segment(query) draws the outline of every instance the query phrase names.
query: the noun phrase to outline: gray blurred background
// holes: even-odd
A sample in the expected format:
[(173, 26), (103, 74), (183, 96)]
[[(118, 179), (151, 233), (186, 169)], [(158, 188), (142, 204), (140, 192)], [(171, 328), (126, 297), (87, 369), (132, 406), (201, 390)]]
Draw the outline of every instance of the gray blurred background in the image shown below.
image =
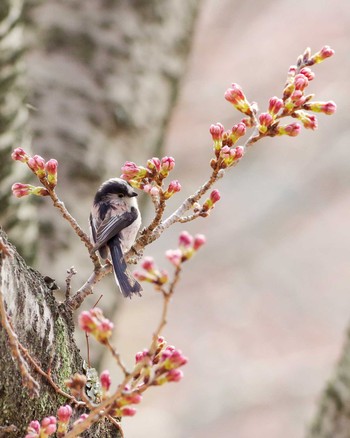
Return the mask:
[[(175, 106), (169, 119), (163, 120), (157, 132), (152, 129), (163, 105), (173, 107), (175, 91), (159, 81), (159, 89), (143, 78), (142, 102), (134, 103), (132, 91), (140, 91), (138, 82), (117, 81), (103, 51), (91, 61), (88, 57), (83, 68), (76, 68), (62, 52), (44, 57), (32, 50), (27, 57), (30, 87), (37, 90), (32, 99), (40, 114), (28, 115), (34, 131), (33, 151), (59, 158), (62, 182), (60, 195), (85, 227), (92, 197), (101, 179), (119, 175), (122, 162), (129, 158), (141, 164), (157, 152), (174, 156), (177, 163), (172, 176), (180, 180), (183, 190), (172, 199), (168, 212), (204, 182), (210, 171), (208, 163), (212, 155), (209, 125), (219, 121), (229, 128), (240, 120), (240, 114), (223, 99), (224, 90), (233, 82), (240, 83), (249, 99), (257, 102), (261, 111), (266, 108), (269, 97), (281, 94), (288, 68), (309, 45), (314, 53), (327, 43), (336, 51), (336, 56), (315, 67), (316, 78), (309, 87), (318, 100), (335, 100), (339, 109), (333, 117), (319, 115), (319, 129), (314, 132), (304, 130), (297, 138), (282, 137), (262, 141), (252, 148), (237, 167), (230, 170), (217, 186), (223, 196), (210, 217), (184, 226), (176, 225), (161, 239), (147, 248), (146, 255), (154, 256), (159, 266), (171, 270), (163, 251), (177, 246), (177, 236), (182, 229), (207, 235), (207, 244), (185, 268), (170, 309), (169, 322), (164, 333), (168, 341), (180, 348), (189, 359), (183, 382), (152, 389), (146, 393), (135, 418), (123, 420), (126, 438), (149, 436), (155, 438), (259, 438), (295, 438), (303, 436), (315, 410), (318, 397), (340, 353), (344, 332), (350, 318), (349, 275), (350, 152), (348, 143), (349, 119), (350, 8), (347, 0), (297, 2), (289, 0), (269, 0), (263, 1), (204, 0), (199, 3), (192, 44), (185, 49), (182, 61), (174, 65), (170, 50), (165, 43), (163, 53), (144, 54), (141, 43), (134, 50), (141, 65), (161, 65), (172, 82), (182, 77)], [(126, 362), (131, 366), (136, 352), (148, 346), (160, 316), (161, 298), (147, 284), (142, 298), (123, 302), (112, 282), (102, 281), (86, 308), (103, 293), (101, 305), (116, 324), (114, 341)], [(38, 269), (63, 281), (66, 268), (78, 264), (79, 276), (73, 281), (76, 289), (92, 268), (79, 245), (69, 248), (72, 237), (70, 230), (64, 227), (59, 239), (53, 239), (57, 252), (47, 249), (48, 234), (41, 242), (40, 259), (35, 263)], [(114, 16), (109, 15), (109, 34), (100, 31), (93, 21), (85, 21), (85, 32), (110, 49), (116, 43), (116, 53), (120, 56), (120, 36), (148, 41), (151, 37), (143, 23), (134, 23), (128, 12), (137, 1), (125, 4), (122, 25), (113, 27)], [(174, 1), (173, 7), (185, 29), (181, 35), (179, 24), (154, 37), (165, 41), (169, 32), (190, 40), (197, 3)], [(35, 10), (35, 18), (44, 27), (59, 20), (74, 29), (73, 15), (60, 15), (51, 1)], [(46, 229), (60, 220), (43, 204), (39, 204), (39, 219), (46, 218)], [(112, 360), (94, 345), (96, 363), (101, 369), (113, 367)], [(81, 121), (100, 104), (93, 132)], [(65, 151), (52, 140), (45, 142), (50, 129), (69, 146)], [(84, 175), (79, 183), (64, 187), (64, 177), (76, 173)], [(107, 110), (116, 98), (122, 102), (111, 117)], [(68, 84), (65, 97), (56, 86), (63, 77)], [(104, 143), (117, 142), (105, 153), (96, 147)], [(152, 218), (151, 210), (144, 208), (144, 225)], [(77, 8), (73, 14), (84, 18), (86, 10)], [(128, 64), (118, 63), (118, 72), (124, 68), (128, 78)], [(70, 85), (73, 90), (74, 104), (69, 108)], [(69, 131), (67, 120), (76, 128), (74, 135)], [(113, 379), (117, 383), (120, 376), (117, 370)], [(96, 74), (91, 82), (89, 76), (92, 69)], [(79, 87), (90, 97), (86, 100)]]

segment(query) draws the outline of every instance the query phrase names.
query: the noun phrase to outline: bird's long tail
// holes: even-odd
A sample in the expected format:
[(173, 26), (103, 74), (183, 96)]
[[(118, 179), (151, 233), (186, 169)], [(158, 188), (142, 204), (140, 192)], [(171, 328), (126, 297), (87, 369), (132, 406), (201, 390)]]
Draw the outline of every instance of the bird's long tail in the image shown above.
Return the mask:
[(108, 242), (108, 246), (110, 250), (114, 271), (116, 281), (119, 286), (122, 293), (124, 297), (132, 297), (132, 294), (137, 294), (141, 296), (142, 287), (133, 276), (129, 273), (123, 254), (118, 236), (116, 236)]

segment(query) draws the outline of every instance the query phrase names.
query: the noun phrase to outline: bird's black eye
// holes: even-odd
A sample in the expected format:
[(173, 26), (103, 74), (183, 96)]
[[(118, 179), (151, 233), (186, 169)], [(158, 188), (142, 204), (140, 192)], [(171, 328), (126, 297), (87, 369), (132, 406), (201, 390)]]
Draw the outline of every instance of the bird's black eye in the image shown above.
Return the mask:
[(124, 194), (120, 193), (118, 195), (119, 198), (123, 198), (124, 196)]

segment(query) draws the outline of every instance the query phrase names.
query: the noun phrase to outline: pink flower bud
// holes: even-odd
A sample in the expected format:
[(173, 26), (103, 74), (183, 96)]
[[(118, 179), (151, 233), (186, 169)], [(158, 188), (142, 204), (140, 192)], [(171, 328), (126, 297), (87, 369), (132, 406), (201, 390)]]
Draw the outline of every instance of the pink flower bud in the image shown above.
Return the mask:
[(335, 51), (328, 46), (324, 46), (322, 49), (311, 57), (309, 63), (308, 61), (308, 65), (311, 65), (319, 63), (325, 60), (325, 59), (334, 55)]
[(101, 385), (104, 391), (109, 391), (111, 384), (111, 379), (110, 374), (108, 370), (104, 370), (100, 375), (100, 379)]
[(25, 196), (29, 195), (33, 186), (29, 185), (30, 184), (15, 183), (12, 185), (12, 189), (13, 195), (19, 198)]
[(187, 231), (182, 231), (179, 237), (179, 246), (188, 247), (192, 246), (194, 241), (193, 236), (188, 233)]
[(235, 125), (233, 126), (230, 135), (229, 133), (229, 138), (232, 142), (231, 146), (232, 145), (237, 142), (238, 139), (245, 135), (246, 131), (246, 125), (242, 121)]
[(56, 423), (57, 421), (55, 417), (54, 416), (50, 416), (43, 419), (41, 423), (42, 432), (44, 432), (47, 436), (51, 435), (55, 433), (57, 428)]
[(267, 132), (269, 127), (273, 122), (274, 120), (270, 113), (261, 113), (259, 116), (259, 121), (260, 125), (259, 126), (259, 130), (261, 133), (265, 133)]
[(295, 77), (294, 81), (295, 87), (298, 90), (303, 90), (307, 87), (309, 82), (307, 77), (303, 74), (297, 74)]
[(163, 157), (161, 160), (161, 170), (160, 172), (165, 178), (171, 170), (175, 167), (175, 161), (173, 157)]
[(135, 408), (129, 407), (124, 407), (124, 408), (120, 410), (120, 416), (134, 416), (136, 414), (137, 410)]
[(151, 272), (155, 270), (155, 263), (153, 258), (151, 257), (145, 257), (141, 265), (141, 267), (147, 271)]
[(253, 114), (251, 107), (244, 94), (241, 88), (238, 84), (232, 83), (231, 88), (227, 89), (224, 95), (225, 99), (234, 105), (236, 109), (244, 113), (244, 114), (251, 115)]
[(159, 172), (161, 168), (161, 162), (159, 158), (155, 157), (152, 157), (154, 158), (148, 160), (147, 163), (147, 168), (153, 171)]
[(88, 414), (84, 413), (85, 414), (81, 414), (79, 418), (73, 423), (73, 427), (74, 426), (83, 422), (88, 416)]
[(181, 185), (178, 180), (174, 180), (170, 182), (167, 192), (172, 193), (179, 192), (181, 189)]
[(83, 311), (79, 316), (78, 320), (80, 328), (88, 333), (91, 333), (97, 340), (103, 344), (107, 342), (111, 335), (113, 327), (113, 323), (103, 316), (102, 310), (96, 307), (88, 311)]
[(141, 352), (136, 353), (135, 358), (135, 362), (138, 363), (139, 363), (144, 360), (144, 359), (149, 357), (149, 351), (146, 349)]
[(283, 107), (283, 100), (275, 96), (271, 98), (270, 97), (268, 111), (272, 116), (276, 116)]
[(61, 406), (57, 411), (57, 417), (59, 421), (59, 422), (68, 423), (70, 419), (72, 414), (72, 410), (71, 406), (67, 405), (63, 406)]
[(317, 119), (315, 115), (311, 115), (306, 113), (305, 111), (299, 110), (294, 112), (295, 117), (302, 122), (303, 126), (307, 129), (311, 129), (313, 130), (317, 129), (318, 124), (317, 123)]
[(242, 146), (236, 146), (238, 147), (234, 148), (235, 156), (235, 160), (238, 160), (242, 158), (244, 154), (245, 150), (246, 149)]
[(21, 148), (17, 148), (12, 152), (11, 156), (13, 160), (20, 161), (24, 163), (25, 163), (29, 160), (30, 156)]
[(180, 249), (175, 249), (177, 250), (167, 250), (165, 254), (169, 261), (176, 267), (180, 265), (182, 260), (182, 253)]
[(206, 237), (202, 234), (196, 234), (194, 238), (193, 249), (196, 251), (202, 246), (206, 243)]
[(303, 107), (304, 109), (319, 113), (320, 112), (321, 112), (327, 115), (331, 115), (335, 113), (336, 109), (336, 104), (332, 101), (328, 101), (330, 102), (312, 102), (306, 103)]
[(29, 159), (27, 163), (31, 170), (40, 178), (44, 177), (46, 176), (46, 172), (45, 165), (46, 165), (45, 161), (42, 157), (38, 155), (35, 155)]
[(300, 70), (300, 74), (302, 74), (307, 77), (308, 80), (310, 81), (314, 79), (315, 75), (315, 74), (310, 68), (306, 67), (305, 67)]
[(40, 431), (40, 425), (39, 421), (35, 420), (33, 421), (31, 421), (28, 428), (29, 430), (29, 427), (33, 431), (37, 433), (41, 432)]
[(224, 127), (221, 123), (217, 122), (219, 123), (213, 124), (211, 125), (209, 130), (211, 134), (214, 141), (220, 141), (224, 132)]
[(46, 167), (47, 177), (47, 178), (51, 186), (51, 187), (55, 187), (57, 184), (57, 174), (58, 164), (57, 160), (53, 159), (50, 159), (46, 164), (45, 169)]
[(166, 375), (167, 381), (170, 382), (179, 382), (183, 377), (183, 373), (181, 370), (177, 369), (171, 369)]
[(299, 134), (301, 130), (301, 126), (297, 123), (291, 123), (291, 124), (284, 126), (279, 126), (277, 129), (277, 134), (280, 135), (286, 135), (294, 137), (298, 135)]
[(221, 199), (220, 192), (216, 189), (212, 191), (210, 195), (210, 198), (213, 204), (214, 204), (220, 200)]

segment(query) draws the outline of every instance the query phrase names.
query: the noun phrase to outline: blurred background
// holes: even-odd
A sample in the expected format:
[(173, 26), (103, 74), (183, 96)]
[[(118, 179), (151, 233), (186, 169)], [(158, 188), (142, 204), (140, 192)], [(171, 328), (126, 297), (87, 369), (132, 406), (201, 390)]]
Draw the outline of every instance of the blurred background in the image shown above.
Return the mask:
[[(290, 0), (245, 1), (221, 0), (151, 2), (153, 9), (145, 2), (94, 2), (80, 9), (78, 0), (68, 5), (57, 0), (38, 5), (28, 12), (28, 37), (34, 48), (26, 53), (26, 89), (33, 90), (27, 101), (37, 109), (29, 110), (28, 119), (33, 135), (32, 151), (59, 158), (61, 182), (58, 192), (85, 227), (93, 194), (102, 180), (120, 174), (120, 166), (127, 158), (141, 164), (152, 155), (172, 155), (177, 161), (172, 177), (180, 180), (183, 190), (170, 201), (168, 213), (207, 179), (212, 152), (209, 125), (219, 121), (228, 129), (240, 120), (240, 114), (224, 100), (223, 93), (233, 81), (242, 86), (249, 100), (257, 101), (261, 111), (266, 109), (269, 97), (281, 95), (288, 68), (309, 45), (314, 53), (327, 44), (335, 50), (336, 56), (313, 68), (317, 76), (308, 89), (321, 101), (334, 100), (339, 108), (334, 116), (319, 115), (319, 129), (314, 132), (303, 130), (297, 138), (281, 137), (262, 141), (248, 151), (244, 159), (216, 185), (223, 197), (209, 218), (182, 226), (177, 225), (145, 250), (161, 267), (172, 270), (164, 255), (165, 249), (176, 248), (178, 235), (183, 230), (207, 235), (207, 244), (185, 267), (174, 297), (164, 335), (190, 359), (182, 382), (147, 391), (135, 417), (123, 421), (125, 437), (134, 438), (146, 435), (155, 438), (233, 438), (295, 438), (303, 436), (315, 412), (319, 396), (339, 356), (350, 313), (349, 283), (350, 207), (349, 137), (350, 11), (348, 0), (295, 2)], [(142, 299), (122, 300), (112, 281), (102, 281), (86, 308), (103, 293), (101, 304), (116, 325), (114, 341), (127, 364), (132, 365), (135, 353), (147, 347), (160, 318), (161, 298), (146, 284)], [(42, 202), (35, 208), (44, 238), (33, 232), (34, 240), (39, 246), (35, 267), (64, 284), (65, 270), (74, 264), (78, 269), (75, 289), (91, 270), (89, 261), (65, 224)], [(101, 370), (115, 366), (93, 343), (95, 362)], [(144, 226), (152, 219), (151, 206), (143, 206)], [(141, 19), (135, 20), (134, 10), (141, 11)]]

